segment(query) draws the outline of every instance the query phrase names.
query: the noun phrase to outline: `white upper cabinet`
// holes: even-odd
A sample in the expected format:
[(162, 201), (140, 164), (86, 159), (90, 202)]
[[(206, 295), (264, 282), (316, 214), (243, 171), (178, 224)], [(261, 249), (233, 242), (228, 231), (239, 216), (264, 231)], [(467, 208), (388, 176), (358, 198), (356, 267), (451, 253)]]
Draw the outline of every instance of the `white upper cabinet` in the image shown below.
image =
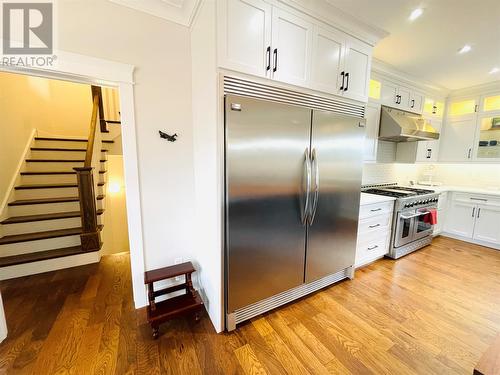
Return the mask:
[(223, 68), (337, 95), (359, 101), (366, 102), (368, 98), (372, 48), (371, 46), (309, 16), (289, 8), (285, 4), (268, 3), (262, 0), (217, 0), (218, 36), (218, 65)]
[(441, 136), (439, 161), (452, 162), (468, 161), (472, 160), (474, 143), (474, 139), (476, 128), (476, 121), (475, 117), (462, 117), (458, 118), (448, 118), (443, 134)]
[(313, 89), (333, 93), (338, 93), (342, 81), (341, 76), (345, 51), (345, 35), (316, 26), (314, 30), (313, 41), (312, 75), (311, 80), (311, 85)]
[(392, 107), (395, 107), (397, 103), (398, 99), (397, 97), (398, 85), (389, 81), (382, 81), (381, 87), (380, 102), (385, 105)]
[(393, 82), (383, 80), (381, 83), (381, 93), (380, 102), (384, 105), (410, 112), (421, 114), (423, 111), (425, 96), (412, 88), (406, 87)]
[(218, 5), (218, 17), (220, 21), (219, 43), (219, 60), (221, 65), (229, 69), (263, 77), (268, 76), (270, 71), (271, 47), (271, 34), (272, 6), (260, 0), (219, 0)]
[[(421, 162), (437, 162), (439, 153), (440, 143), (440, 139), (436, 140), (428, 141), (421, 141), (417, 142), (417, 154), (416, 161)], [(425, 119), (436, 131), (440, 132), (442, 127), (442, 121), (438, 119)]]
[(344, 96), (354, 100), (367, 101), (368, 97), (371, 63), (371, 58), (372, 48), (365, 44), (357, 41), (353, 38), (349, 38), (346, 45), (345, 50), (344, 75), (345, 81), (343, 85)]
[(403, 86), (399, 86), (397, 92), (397, 106), (404, 110), (410, 109), (411, 91), (409, 88)]
[(414, 91), (412, 91), (410, 95), (410, 99), (409, 106), (410, 111), (418, 113), (422, 113), (423, 111), (425, 99), (425, 95), (421, 93)]
[(273, 10), (272, 35), (272, 78), (284, 82), (302, 86), (309, 86), (310, 72), (312, 44), (312, 36), (313, 24), (306, 21), (281, 9), (274, 7)]

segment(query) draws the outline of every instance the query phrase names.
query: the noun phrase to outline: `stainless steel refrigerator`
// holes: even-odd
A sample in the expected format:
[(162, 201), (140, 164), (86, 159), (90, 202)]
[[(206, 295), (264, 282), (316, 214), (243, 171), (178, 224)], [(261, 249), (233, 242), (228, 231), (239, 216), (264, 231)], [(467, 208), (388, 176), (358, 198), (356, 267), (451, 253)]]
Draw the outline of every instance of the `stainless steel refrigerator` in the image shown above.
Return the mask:
[[(230, 331), (239, 322), (258, 313), (282, 304), (294, 298), (286, 294), (353, 266), (355, 255), (359, 209), (364, 131), (364, 119), (298, 106), (234, 95), (225, 95), (225, 189), (226, 313), (226, 326)], [(234, 317), (237, 311), (245, 313)], [(299, 298), (303, 293), (295, 293)]]

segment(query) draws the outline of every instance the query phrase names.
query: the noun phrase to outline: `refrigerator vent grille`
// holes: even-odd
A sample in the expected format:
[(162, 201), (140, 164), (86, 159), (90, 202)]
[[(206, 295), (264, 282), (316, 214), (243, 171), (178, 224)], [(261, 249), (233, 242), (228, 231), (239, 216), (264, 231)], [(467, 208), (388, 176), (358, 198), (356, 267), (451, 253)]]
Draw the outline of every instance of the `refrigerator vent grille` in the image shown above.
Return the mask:
[(362, 105), (351, 104), (336, 100), (314, 95), (294, 91), (232, 77), (224, 76), (224, 92), (227, 94), (233, 94), (267, 100), (288, 104), (307, 107), (313, 109), (324, 110), (341, 114), (345, 114), (361, 118), (364, 117), (365, 107)]
[(310, 283), (301, 285), (297, 287), (273, 296), (250, 305), (238, 310), (235, 310), (234, 315), (236, 325), (237, 324), (268, 311), (288, 303), (325, 287), (348, 277), (351, 267)]

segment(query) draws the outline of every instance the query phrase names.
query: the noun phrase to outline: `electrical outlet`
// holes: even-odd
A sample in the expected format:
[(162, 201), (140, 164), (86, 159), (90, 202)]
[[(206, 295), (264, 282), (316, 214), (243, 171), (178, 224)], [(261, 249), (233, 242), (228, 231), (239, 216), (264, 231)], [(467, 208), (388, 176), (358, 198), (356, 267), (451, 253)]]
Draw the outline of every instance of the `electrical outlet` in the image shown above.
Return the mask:
[[(179, 258), (175, 258), (174, 263), (175, 264), (179, 264), (183, 263), (183, 261), (182, 257), (177, 257)], [(182, 276), (177, 276), (176, 278), (175, 276), (175, 281), (183, 281), (184, 279), (184, 277)]]

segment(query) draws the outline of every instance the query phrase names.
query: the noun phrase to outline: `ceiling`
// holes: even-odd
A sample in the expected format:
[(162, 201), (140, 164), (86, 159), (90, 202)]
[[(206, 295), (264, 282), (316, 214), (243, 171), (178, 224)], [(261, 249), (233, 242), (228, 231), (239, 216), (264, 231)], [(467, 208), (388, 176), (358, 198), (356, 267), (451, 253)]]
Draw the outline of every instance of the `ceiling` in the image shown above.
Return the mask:
[[(500, 73), (488, 74), (494, 66), (500, 68), (500, 0), (373, 0), (326, 0), (331, 4), (363, 21), (388, 31), (391, 34), (379, 42), (374, 51), (374, 57), (395, 67), (401, 71), (452, 90), (500, 80)], [(412, 10), (419, 7), (425, 8), (423, 15), (413, 22), (408, 21), (408, 17)], [(464, 44), (470, 44), (472, 48), (471, 52), (459, 56), (457, 52)]]

